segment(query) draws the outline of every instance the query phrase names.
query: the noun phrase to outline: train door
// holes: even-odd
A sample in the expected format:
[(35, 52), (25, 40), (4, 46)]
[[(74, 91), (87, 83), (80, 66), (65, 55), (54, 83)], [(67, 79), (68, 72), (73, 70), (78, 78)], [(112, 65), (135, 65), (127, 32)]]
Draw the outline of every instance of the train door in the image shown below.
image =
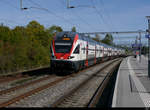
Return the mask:
[(104, 45), (102, 49), (103, 56), (102, 57), (102, 61), (104, 61), (105, 54), (105, 50)]
[(80, 51), (79, 49), (80, 53), (79, 51), (79, 56), (80, 62), (83, 58), (82, 59), (83, 55), (82, 47), (83, 47), (82, 41), (78, 42), (80, 43)]
[(79, 54), (79, 58), (81, 61), (82, 57), (82, 48), (81, 50), (82, 46), (82, 43), (80, 41), (80, 48), (79, 52), (80, 50)]
[(97, 55), (96, 57), (97, 52), (97, 48), (95, 44), (95, 55), (94, 62), (96, 65), (96, 59)]
[[(80, 59), (81, 61), (85, 60), (85, 50), (86, 52), (85, 48), (86, 49), (84, 37), (81, 35), (79, 36), (81, 37), (80, 44)], [(82, 65), (84, 65), (83, 63)]]
[(88, 64), (88, 42), (87, 40), (86, 47), (86, 58), (85, 65), (87, 68)]

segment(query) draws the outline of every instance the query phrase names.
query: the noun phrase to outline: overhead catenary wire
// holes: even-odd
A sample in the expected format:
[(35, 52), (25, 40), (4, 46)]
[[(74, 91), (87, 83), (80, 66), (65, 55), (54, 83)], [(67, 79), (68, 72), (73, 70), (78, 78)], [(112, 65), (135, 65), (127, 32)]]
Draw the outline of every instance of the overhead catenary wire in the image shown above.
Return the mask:
[[(0, 18), (0, 19), (6, 23), (7, 24), (11, 26), (12, 23), (16, 25), (22, 25), (22, 24), (17, 22), (17, 21), (12, 19), (8, 19)], [(2, 2), (4, 4), (8, 5), (17, 10), (19, 9), (19, 8), (10, 2), (9, 2), (6, 0), (0, 0), (0, 2)]]
[(107, 9), (106, 11), (105, 5), (103, 1), (104, 0), (98, 0), (99, 2), (102, 6), (106, 16), (107, 16), (108, 20), (106, 21), (109, 21), (111, 25), (110, 25), (113, 29), (114, 27), (114, 25), (112, 21), (109, 13)]
[(6, 0), (0, 0), (0, 2), (2, 2), (18, 10), (19, 8), (13, 4), (12, 4)]
[(65, 6), (66, 5), (64, 1), (63, 0), (59, 0), (61, 3), (62, 4)]
[[(36, 16), (30, 13), (30, 11), (23, 11), (22, 11), (24, 8), (21, 3), (21, 7), (20, 7), (23, 14), (23, 12), (24, 12), (24, 16), (25, 15), (27, 19), (41, 19), (43, 17), (41, 16)], [(44, 8), (42, 9), (43, 8), (33, 7), (29, 7), (32, 9), (33, 8), (41, 10), (46, 10)], [(28, 9), (26, 6), (25, 9)], [(32, 2), (27, 2), (30, 3)], [(23, 2), (22, 1), (22, 3), (23, 3)]]
[(73, 11), (80, 20), (86, 24), (89, 28), (89, 29), (93, 30), (94, 29), (98, 29), (96, 28), (87, 22), (85, 21), (87, 20), (82, 19), (82, 17), (75, 12), (76, 11)]
[[(111, 18), (108, 12), (105, 12), (105, 15), (107, 15), (108, 20), (106, 20), (107, 22), (104, 21), (104, 18), (103, 18), (104, 14), (101, 14), (102, 13), (102, 9), (101, 12), (97, 8), (95, 5), (93, 0), (91, 0), (92, 3), (95, 6), (95, 9), (98, 15), (99, 14), (99, 16), (101, 16), (102, 20), (104, 21), (104, 23), (106, 23), (109, 26), (109, 30), (110, 30), (110, 28), (113, 28), (114, 29), (114, 26), (111, 20)], [(102, 5), (104, 11), (106, 11), (106, 9), (105, 9), (103, 0), (98, 0), (99, 2)], [(114, 37), (116, 39), (117, 38), (119, 40), (119, 42), (121, 42), (121, 39), (122, 37), (120, 38), (119, 34), (116, 34), (117, 37)], [(109, 23), (108, 23), (109, 20)], [(110, 24), (109, 23), (110, 23)]]
[(1, 18), (0, 19), (1, 22), (0, 23), (6, 25), (10, 25), (11, 26), (13, 24), (17, 25), (21, 25), (21, 23), (19, 23), (13, 20)]
[(49, 9), (41, 7), (42, 6), (37, 3), (31, 0), (29, 0), (30, 2), (39, 7), (30, 7), (28, 8), (33, 8), (37, 9), (44, 10), (53, 15), (64, 20), (65, 21), (70, 22), (68, 23), (74, 24), (72, 23), (64, 18), (65, 17), (60, 16), (56, 14), (51, 11), (49, 11)]
[[(11, 25), (12, 23), (16, 25), (21, 26), (22, 24), (23, 23), (18, 23), (15, 19), (15, 21), (11, 19), (12, 20), (1, 18), (0, 19), (6, 22), (6, 24)], [(20, 8), (16, 6), (10, 2), (9, 2), (6, 0), (0, 0), (0, 2), (1, 2), (5, 4), (10, 6), (18, 11), (20, 11)], [(25, 14), (24, 13), (26, 20), (28, 18), (29, 20), (29, 17)], [(27, 12), (28, 11), (24, 12), (27, 13)], [(21, 19), (20, 21), (22, 21)], [(29, 14), (28, 13), (28, 15), (29, 15)], [(23, 26), (24, 26), (24, 25), (23, 24)]]
[[(97, 13), (100, 18), (104, 23), (106, 27), (107, 28), (109, 29), (107, 30), (111, 30), (110, 27), (109, 27), (107, 22), (105, 22), (105, 21), (102, 14), (101, 13), (97, 8), (93, 0), (91, 0), (91, 2), (94, 8), (96, 13)], [(100, 21), (99, 23), (101, 24)], [(99, 20), (99, 19), (98, 18), (98, 20)]]
[[(79, 21), (81, 21), (85, 24), (87, 25), (90, 30), (96, 29), (97, 31), (97, 28), (94, 28), (96, 27), (90, 24), (78, 14), (76, 12), (74, 9), (68, 9), (68, 11), (71, 10), (76, 16), (77, 19), (78, 17)], [(65, 2), (61, 0), (60, 0), (62, 5), (65, 5)], [(86, 8), (86, 5), (85, 6)]]
[[(31, 3), (39, 7), (28, 7), (30, 8), (34, 8), (42, 10), (44, 10), (50, 14), (57, 17), (58, 18), (65, 21), (65, 22), (74, 26), (74, 25), (76, 25), (71, 22), (69, 22), (71, 21), (66, 19), (62, 16), (60, 16), (56, 14), (48, 9), (43, 7), (37, 3), (31, 0), (29, 0)], [(76, 26), (79, 28), (81, 27)]]
[[(105, 8), (105, 4), (104, 4), (103, 0), (97, 0), (102, 5), (103, 10), (105, 12), (105, 14), (108, 20), (106, 20), (110, 22), (110, 26), (111, 26), (111, 28), (116, 29), (111, 19), (111, 17), (110, 14), (108, 13), (108, 10), (106, 10), (106, 8)], [(119, 40), (119, 42), (123, 42), (121, 41), (122, 39), (127, 39), (132, 37), (120, 37), (119, 34), (116, 34), (117, 37), (114, 37), (115, 40), (117, 39), (117, 40)], [(108, 8), (107, 8), (108, 9)], [(103, 15), (104, 15), (104, 14)], [(133, 38), (133, 37), (132, 38)]]
[[(59, 0), (60, 2), (59, 3), (66, 7), (66, 5), (64, 1), (60, 0)], [(81, 27), (79, 23), (78, 25)], [(78, 15), (77, 14), (77, 16), (78, 16)]]

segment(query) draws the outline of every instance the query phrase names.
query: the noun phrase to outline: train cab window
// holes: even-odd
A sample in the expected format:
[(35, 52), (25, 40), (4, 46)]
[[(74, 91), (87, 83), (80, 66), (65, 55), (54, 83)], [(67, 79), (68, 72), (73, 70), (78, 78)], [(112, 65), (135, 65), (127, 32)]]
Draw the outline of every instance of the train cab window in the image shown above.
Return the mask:
[(84, 40), (84, 36), (79, 34), (82, 40)]
[(79, 39), (82, 40), (83, 40), (81, 35), (79, 33), (78, 35)]
[(55, 49), (56, 53), (69, 53), (71, 50), (73, 42), (74, 36), (75, 38), (75, 33), (69, 32), (61, 32), (57, 34), (56, 33), (55, 44)]
[(80, 45), (78, 45), (75, 49), (73, 53), (75, 54), (79, 54), (80, 52)]
[(84, 37), (84, 40), (87, 41), (87, 39), (88, 38)]

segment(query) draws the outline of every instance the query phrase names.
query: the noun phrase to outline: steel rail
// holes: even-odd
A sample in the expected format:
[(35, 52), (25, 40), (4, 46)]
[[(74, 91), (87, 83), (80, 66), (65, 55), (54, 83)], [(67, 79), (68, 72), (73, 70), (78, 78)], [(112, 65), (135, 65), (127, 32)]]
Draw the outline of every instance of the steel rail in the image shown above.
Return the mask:
[[(71, 77), (75, 77), (77, 75), (75, 74), (79, 74), (79, 73), (91, 68), (92, 67), (94, 66), (90, 66), (90, 67), (81, 71), (80, 72), (71, 74), (71, 75), (63, 77), (64, 78), (57, 79), (54, 81), (46, 84), (37, 88), (24, 93), (9, 100), (4, 102), (0, 103), (0, 109), (2, 107), (6, 107), (12, 104), (18, 102), (16, 101), (20, 101), (20, 100), (32, 95), (43, 90), (53, 86), (62, 81), (66, 79)], [(3, 94), (7, 92), (5, 90), (5, 92), (1, 92), (1, 94)], [(14, 90), (18, 88), (20, 87), (16, 87), (15, 89), (14, 87)], [(9, 92), (12, 90), (10, 89), (7, 93)], [(34, 83), (38, 82), (39, 81), (35, 81)], [(30, 85), (32, 85), (31, 83)]]
[[(81, 73), (79, 71), (78, 73), (74, 73), (68, 76), (58, 79), (57, 79), (54, 81), (44, 85), (32, 90), (22, 94), (7, 101), (2, 103), (0, 103), (0, 108), (9, 106), (10, 105), (16, 102), (22, 100), (20, 99), (24, 99), (24, 98), (32, 95), (43, 90), (55, 85), (60, 82), (68, 78), (73, 77), (77, 74)], [(30, 85), (27, 84), (25, 84), (24, 87), (23, 86), (23, 85), (18, 86), (13, 88), (11, 88), (7, 90), (2, 91), (1, 90), (0, 95), (4, 95), (3, 94), (11, 92), (11, 91), (19, 89), (20, 87), (23, 88), (24, 88), (26, 86), (26, 87)], [(82, 71), (82, 72), (92, 67), (94, 66), (90, 66), (90, 67), (83, 70)], [(37, 80), (32, 83), (36, 83), (40, 80)], [(42, 80), (44, 80), (43, 78)], [(31, 85), (33, 84), (29, 84)]]
[(45, 77), (35, 80), (31, 82), (30, 82), (20, 85), (7, 89), (0, 91), (0, 95), (6, 94), (13, 91), (24, 88), (29, 86), (40, 82), (46, 80), (50, 78), (54, 78), (54, 76), (50, 76), (52, 75)]
[(49, 66), (43, 66), (41, 67), (37, 67), (26, 70), (22, 70), (14, 72), (4, 74), (0, 74), (0, 77), (4, 77), (11, 76), (12, 77), (19, 74), (23, 73), (32, 72), (30, 71), (35, 71), (43, 69), (49, 68)]
[(101, 84), (99, 86), (95, 92), (93, 96), (89, 102), (87, 106), (88, 107), (96, 107), (96, 105), (98, 102), (103, 92), (111, 77), (116, 68), (118, 67), (121, 62), (120, 60), (119, 62), (116, 66), (115, 64), (115, 68), (112, 68), (112, 69), (106, 76), (103, 80)]
[(44, 85), (32, 90), (22, 94), (7, 101), (0, 104), (0, 108), (4, 107), (9, 106), (9, 105), (21, 100), (22, 99), (23, 99), (36, 93), (48, 88), (55, 85), (60, 82), (68, 78), (68, 77), (72, 77), (71, 76), (67, 76), (65, 77), (64, 77), (60, 79), (58, 79), (54, 81)]
[(74, 93), (83, 86), (94, 77), (95, 77), (95, 75), (102, 71), (112, 64), (116, 61), (118, 61), (118, 59), (116, 60), (114, 60), (110, 63), (106, 65), (95, 73), (91, 76), (89, 77), (81, 83), (76, 87), (61, 97), (52, 104), (51, 103), (50, 107), (56, 107), (63, 102), (63, 101)]
[(10, 73), (3, 74), (1, 75), (0, 73), (0, 83), (3, 83), (12, 81), (17, 80), (22, 78), (26, 78), (31, 77), (27, 74), (23, 74), (25, 73), (28, 73), (34, 71), (32, 72), (36, 71), (40, 71), (42, 69), (47, 69), (48, 67), (49, 66), (44, 66), (42, 67), (34, 68), (32, 69), (19, 71)]
[(22, 75), (21, 73), (16, 74), (11, 76), (10, 75), (6, 76), (1, 76), (0, 79), (0, 84), (13, 81), (16, 80), (23, 78), (28, 78), (30, 76), (26, 75)]

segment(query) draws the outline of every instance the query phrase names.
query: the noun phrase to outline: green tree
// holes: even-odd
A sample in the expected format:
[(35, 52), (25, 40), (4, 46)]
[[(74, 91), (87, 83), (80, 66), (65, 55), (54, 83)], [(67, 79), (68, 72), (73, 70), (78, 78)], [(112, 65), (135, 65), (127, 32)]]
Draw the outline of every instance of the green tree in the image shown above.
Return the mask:
[(28, 35), (28, 36), (32, 37), (32, 40), (35, 39), (41, 44), (46, 47), (50, 45), (49, 44), (50, 35), (46, 29), (45, 29), (43, 25), (41, 25), (36, 21), (31, 21), (27, 26), (26, 30)]
[(24, 27), (22, 26), (17, 26), (13, 29), (10, 29), (9, 27), (2, 25), (0, 25), (0, 58), (1, 64), (0, 69), (0, 73), (3, 73), (12, 71), (16, 71), (21, 70), (25, 68), (28, 69), (37, 66), (46, 65), (50, 64), (50, 43), (55, 32), (59, 32), (63, 31), (61, 27), (57, 26), (51, 26), (51, 27), (47, 29), (42, 25), (36, 21), (32, 21)]
[(97, 33), (96, 36), (93, 38), (92, 39), (98, 42), (101, 42), (100, 37)]
[(64, 30), (59, 26), (54, 25), (50, 27), (46, 30), (50, 33), (49, 34), (53, 35), (58, 32), (62, 32)]
[(101, 42), (106, 44), (109, 45), (113, 45), (113, 38), (111, 34), (106, 34), (105, 38), (102, 40), (101, 41)]
[(6, 42), (10, 41), (10, 39), (12, 35), (12, 33), (9, 27), (1, 25), (0, 28), (0, 40), (4, 40), (2, 41)]
[(76, 27), (74, 25), (71, 30), (72, 32), (76, 32)]

